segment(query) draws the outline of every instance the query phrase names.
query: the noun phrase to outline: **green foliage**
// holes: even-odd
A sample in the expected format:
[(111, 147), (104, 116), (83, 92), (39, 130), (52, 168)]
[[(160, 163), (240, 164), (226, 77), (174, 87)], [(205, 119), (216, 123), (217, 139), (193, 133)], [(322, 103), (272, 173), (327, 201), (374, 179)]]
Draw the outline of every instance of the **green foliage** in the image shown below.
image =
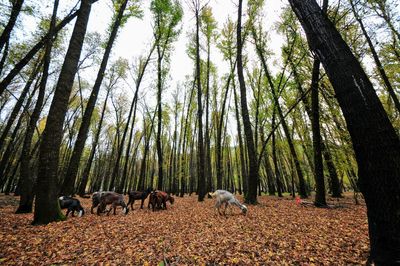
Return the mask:
[[(143, 12), (140, 6), (140, 0), (128, 0), (128, 3), (121, 21), (121, 25), (119, 26), (123, 27), (129, 19), (129, 18), (133, 17), (138, 18), (142, 18), (143, 16)], [(125, 0), (113, 0), (113, 4), (114, 12), (113, 18), (110, 28), (113, 25), (121, 6)]]
[(223, 55), (224, 60), (229, 60), (236, 56), (236, 24), (229, 16), (221, 31), (220, 38), (220, 40), (217, 46)]
[(182, 19), (183, 15), (183, 10), (181, 5), (179, 1), (163, 0), (153, 0), (150, 5), (150, 9), (153, 14), (155, 24), (154, 26), (155, 30), (154, 34), (157, 42), (164, 47), (168, 45), (177, 38), (180, 32), (180, 29), (176, 29)]

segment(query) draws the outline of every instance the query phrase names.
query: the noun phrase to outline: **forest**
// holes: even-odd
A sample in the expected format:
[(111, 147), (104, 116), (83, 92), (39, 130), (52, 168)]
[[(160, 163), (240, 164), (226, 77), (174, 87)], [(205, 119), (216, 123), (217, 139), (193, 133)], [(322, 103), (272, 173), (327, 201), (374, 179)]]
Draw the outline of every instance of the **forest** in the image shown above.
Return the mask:
[(400, 265), (400, 3), (396, 0), (300, 0), (276, 1), (254, 0), (71, 0), (67, 1), (3, 0), (0, 6), (0, 265), (96, 264), (101, 263), (141, 265)]

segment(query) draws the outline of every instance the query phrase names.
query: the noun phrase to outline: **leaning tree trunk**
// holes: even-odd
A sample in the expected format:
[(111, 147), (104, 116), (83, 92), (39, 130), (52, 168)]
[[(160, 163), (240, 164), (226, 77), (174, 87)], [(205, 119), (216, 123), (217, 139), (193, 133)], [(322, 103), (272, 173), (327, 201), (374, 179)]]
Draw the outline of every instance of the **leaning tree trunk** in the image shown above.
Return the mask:
[(253, 134), (247, 104), (246, 89), (243, 71), (242, 52), (243, 44), (241, 32), (242, 0), (239, 0), (238, 12), (237, 35), (237, 68), (240, 92), (241, 96), (240, 98), (241, 102), (242, 120), (243, 118), (244, 131), (246, 139), (248, 155), (249, 162), (248, 185), (248, 190), (245, 194), (246, 198), (245, 201), (250, 204), (257, 204), (257, 196), (258, 172), (258, 168), (256, 152), (254, 143)]
[[(18, 209), (17, 209), (16, 213), (28, 213), (32, 212), (32, 208), (34, 196), (34, 189), (33, 191), (34, 183), (33, 176), (31, 170), (31, 149), (32, 141), (37, 122), (39, 120), (44, 100), (49, 69), (50, 64), (53, 39), (49, 38), (46, 45), (45, 55), (44, 58), (43, 73), (40, 84), (39, 92), (34, 109), (30, 118), (23, 144), (21, 155), (20, 175), (21, 195)], [(55, 28), (57, 10), (58, 8), (59, 0), (55, 0), (53, 10), (49, 31), (50, 36)]]
[(356, 19), (360, 26), (365, 38), (366, 38), (368, 44), (372, 55), (376, 65), (378, 71), (382, 79), (389, 94), (392, 99), (397, 110), (400, 114), (400, 102), (396, 95), (392, 85), (390, 82), (385, 70), (379, 58), (371, 39), (368, 34), (364, 26), (364, 24), (356, 9), (352, 0), (350, 0), (350, 2), (352, 9), (354, 15)]
[(40, 149), (38, 177), (34, 218), (33, 224), (44, 224), (65, 219), (60, 209), (57, 198), (58, 192), (57, 185), (58, 181), (58, 177), (57, 173), (59, 160), (59, 151), (62, 139), (62, 135), (63, 125), (68, 106), (69, 97), (71, 92), (74, 79), (78, 66), (91, 8), (92, 0), (82, 0), (79, 12), (71, 38), (67, 53), (62, 67), (51, 106), (49, 112), (45, 129), (43, 133), (43, 137)]
[(340, 106), (343, 112), (352, 141), (358, 165), (360, 189), (364, 196), (367, 207), (371, 250), (370, 251), (370, 260), (380, 265), (391, 265), (400, 263), (400, 212), (395, 210), (400, 210), (400, 141), (368, 77), (346, 43), (333, 25), (319, 7), (315, 0), (289, 0), (290, 4), (300, 21), (306, 33), (310, 47), (322, 63), (332, 84)]
[(114, 22), (110, 36), (108, 40), (98, 74), (86, 107), (85, 112), (83, 116), (82, 121), (71, 158), (69, 164), (68, 169), (64, 181), (61, 192), (64, 195), (70, 195), (74, 194), (74, 188), (80, 162), (80, 161), (87, 137), (90, 125), (92, 115), (97, 99), (107, 65), (114, 41), (115, 41), (119, 27), (123, 18), (123, 14), (127, 5), (128, 0), (125, 0), (118, 11), (118, 15)]
[(24, 0), (17, 0), (13, 1), (9, 1), (12, 3), (12, 8), (11, 12), (10, 17), (7, 24), (4, 28), (2, 33), (0, 36), (0, 52), (1, 52), (5, 44), (9, 41), (11, 32), (14, 27), (15, 23), (20, 12), (23, 4)]

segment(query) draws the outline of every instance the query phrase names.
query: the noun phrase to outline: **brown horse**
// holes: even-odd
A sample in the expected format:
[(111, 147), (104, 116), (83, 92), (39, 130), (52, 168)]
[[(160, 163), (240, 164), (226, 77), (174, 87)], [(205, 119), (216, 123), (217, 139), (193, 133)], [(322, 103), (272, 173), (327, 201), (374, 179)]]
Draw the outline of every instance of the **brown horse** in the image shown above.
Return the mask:
[(123, 207), (123, 213), (126, 215), (128, 213), (129, 209), (125, 203), (124, 200), (123, 195), (119, 194), (115, 192), (103, 192), (101, 195), (100, 199), (100, 203), (97, 209), (97, 214), (99, 215), (106, 210), (106, 206), (110, 204), (111, 204), (111, 208), (106, 212), (108, 216), (112, 209), (114, 209), (113, 213), (115, 216), (116, 212), (116, 207), (119, 206)]
[(136, 199), (137, 200), (141, 200), (141, 207), (139, 208), (143, 209), (143, 205), (145, 200), (151, 192), (152, 190), (152, 188), (148, 188), (147, 190), (143, 191), (131, 191), (128, 193), (129, 197), (128, 206), (130, 205), (132, 210), (133, 210), (133, 205)]
[(148, 208), (150, 208), (150, 204), (152, 206), (152, 210), (155, 211), (156, 207), (158, 209), (162, 209), (166, 210), (167, 208), (167, 201), (169, 201), (172, 205), (174, 202), (174, 198), (169, 194), (163, 191), (159, 191), (158, 190), (151, 192), (150, 195)]

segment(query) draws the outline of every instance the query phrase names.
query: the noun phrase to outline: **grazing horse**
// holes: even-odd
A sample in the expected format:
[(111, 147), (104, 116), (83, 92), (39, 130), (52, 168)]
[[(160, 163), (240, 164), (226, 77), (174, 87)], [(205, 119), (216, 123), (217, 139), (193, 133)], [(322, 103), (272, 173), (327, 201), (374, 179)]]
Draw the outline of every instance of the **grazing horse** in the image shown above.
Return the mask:
[(92, 196), (92, 199), (91, 214), (95, 213), (93, 211), (94, 207), (95, 209), (100, 203), (100, 199), (102, 195), (102, 194), (107, 193), (112, 191), (103, 191), (101, 192), (94, 192)]
[(159, 191), (157, 190), (152, 192), (151, 191), (148, 208), (150, 208), (150, 205), (152, 205), (152, 209), (154, 212), (156, 208), (158, 209), (162, 209), (166, 210), (167, 208), (167, 201), (171, 201), (170, 202), (172, 205), (174, 202), (174, 198), (169, 194), (163, 191)]
[(152, 190), (152, 188), (148, 188), (147, 190), (143, 191), (131, 191), (128, 193), (129, 197), (128, 206), (130, 205), (132, 210), (133, 210), (133, 205), (136, 199), (137, 200), (141, 200), (141, 207), (139, 208), (143, 209), (143, 205), (145, 200), (151, 192)]
[(63, 209), (67, 209), (66, 217), (71, 211), (73, 217), (75, 216), (74, 213), (76, 211), (78, 212), (78, 216), (81, 217), (83, 214), (84, 216), (84, 210), (82, 206), (81, 205), (79, 200), (71, 197), (65, 196), (60, 196), (59, 199), (60, 208)]
[(223, 215), (226, 215), (226, 210), (228, 205), (232, 206), (233, 205), (234, 205), (240, 208), (243, 214), (247, 214), (247, 207), (243, 204), (240, 203), (231, 192), (224, 190), (217, 190), (213, 193), (209, 194), (214, 198), (216, 198), (216, 202), (215, 207), (218, 211), (219, 214), (222, 215), (220, 211), (221, 205), (225, 204)]
[(106, 212), (108, 216), (112, 209), (114, 209), (113, 213), (115, 216), (116, 212), (116, 207), (119, 206), (123, 207), (123, 212), (126, 216), (129, 210), (127, 206), (124, 201), (123, 195), (119, 194), (115, 192), (102, 192), (101, 196), (100, 197), (100, 203), (97, 209), (97, 214), (100, 215), (100, 213), (106, 211), (106, 206), (110, 204), (111, 204), (111, 208)]

